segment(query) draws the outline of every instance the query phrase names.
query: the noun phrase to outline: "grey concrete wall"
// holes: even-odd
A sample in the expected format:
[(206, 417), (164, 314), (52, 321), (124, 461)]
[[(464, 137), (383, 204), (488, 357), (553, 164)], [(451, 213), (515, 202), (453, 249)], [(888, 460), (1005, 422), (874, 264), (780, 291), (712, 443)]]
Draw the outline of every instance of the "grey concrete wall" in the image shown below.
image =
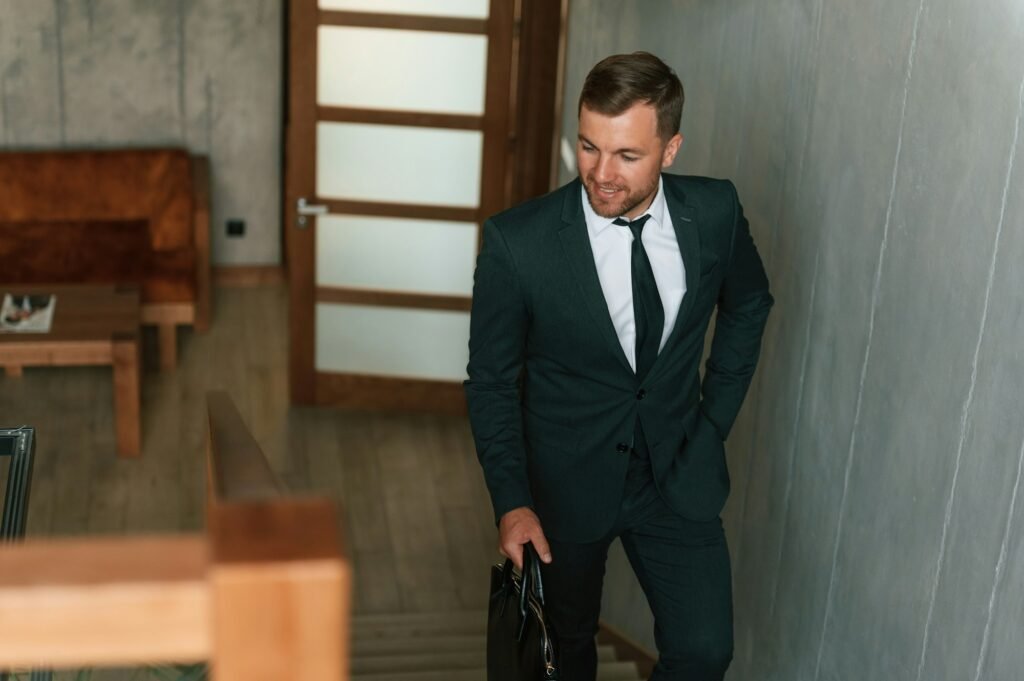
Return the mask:
[[(212, 247), (214, 263), (277, 263), (281, 260), (280, 211), (282, 104), (282, 3), (268, 0), (0, 0), (0, 149), (28, 149), (180, 146), (210, 157), (213, 183)], [(246, 220), (246, 236), (227, 238), (224, 222), (230, 217)]]
[[(730, 680), (1020, 680), (1024, 664), (1024, 501), (1020, 493), (1024, 443), (1024, 304), (1024, 167), (1021, 113), (1024, 105), (1024, 4), (1016, 0), (865, 0), (856, 3), (828, 0), (624, 2), (620, 0), (571, 0), (564, 134), (575, 139), (575, 99), (588, 67), (606, 54), (649, 48), (678, 69), (687, 90), (683, 147), (674, 170), (734, 179), (768, 268), (777, 302), (768, 327), (760, 370), (727, 448), (734, 487), (725, 515), (734, 563), (737, 646)], [(611, 555), (604, 613), (608, 621), (653, 648), (650, 615), (620, 549)]]

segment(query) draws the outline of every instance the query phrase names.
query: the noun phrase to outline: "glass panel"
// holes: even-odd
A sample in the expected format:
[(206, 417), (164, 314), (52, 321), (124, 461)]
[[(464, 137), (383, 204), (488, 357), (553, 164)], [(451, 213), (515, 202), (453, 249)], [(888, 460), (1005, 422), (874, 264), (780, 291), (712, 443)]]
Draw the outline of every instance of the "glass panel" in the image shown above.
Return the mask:
[(392, 290), (471, 295), (477, 236), (477, 225), (473, 223), (330, 215), (317, 219), (317, 284), (325, 286), (348, 286)]
[(320, 122), (317, 126), (317, 193), (319, 197), (370, 201), (437, 205), (476, 208), (479, 202), (481, 163), (483, 136), (481, 131), (448, 130), (402, 126)]
[(386, 29), (321, 26), (319, 30), (318, 102), (323, 105), (362, 108), (482, 115), (484, 110), (487, 45), (487, 38), (483, 36)]
[(316, 307), (316, 370), (388, 376), (460, 381), (465, 379), (468, 359), (469, 313), (459, 312), (376, 307), (341, 304), (319, 303)]
[(490, 0), (319, 0), (320, 9), (384, 13), (424, 15), (471, 18), (488, 18)]

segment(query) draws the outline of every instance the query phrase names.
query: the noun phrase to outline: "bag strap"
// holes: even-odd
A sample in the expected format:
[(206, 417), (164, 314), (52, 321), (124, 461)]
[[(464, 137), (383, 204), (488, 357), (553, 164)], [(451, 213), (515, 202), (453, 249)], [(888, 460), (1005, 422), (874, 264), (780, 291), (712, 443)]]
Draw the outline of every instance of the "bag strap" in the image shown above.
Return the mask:
[[(520, 573), (520, 584), (518, 610), (519, 616), (519, 625), (516, 638), (522, 640), (528, 615), (529, 605), (531, 597), (543, 607), (543, 588), (539, 564), (540, 560), (531, 542), (523, 545), (523, 558), (522, 569)], [(508, 575), (511, 568), (511, 560), (506, 560), (504, 575)]]
[(530, 586), (532, 594), (540, 605), (544, 606), (544, 592), (540, 567), (541, 562), (535, 549), (531, 543), (527, 543), (524, 547), (523, 562), (523, 574), (530, 574)]
[(532, 568), (532, 545), (528, 543), (523, 546), (522, 565), (520, 576), (520, 588), (518, 609), (520, 617), (520, 625), (517, 638), (521, 640), (525, 626), (527, 615), (533, 573)]

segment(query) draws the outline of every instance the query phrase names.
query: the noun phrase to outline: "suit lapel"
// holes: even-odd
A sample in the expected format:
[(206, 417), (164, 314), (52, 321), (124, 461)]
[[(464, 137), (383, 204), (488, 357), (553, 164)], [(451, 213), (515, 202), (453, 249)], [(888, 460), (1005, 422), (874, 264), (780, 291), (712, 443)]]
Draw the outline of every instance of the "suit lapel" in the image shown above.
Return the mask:
[(562, 222), (559, 234), (563, 248), (573, 274), (581, 289), (586, 306), (605, 342), (623, 367), (632, 375), (633, 371), (618, 339), (601, 286), (582, 208), (581, 185), (578, 180), (570, 184), (563, 207)]
[(700, 279), (701, 246), (699, 234), (699, 224), (700, 212), (697, 205), (688, 201), (687, 195), (680, 189), (675, 187), (669, 176), (663, 176), (666, 202), (671, 218), (684, 266), (685, 273), (686, 291), (682, 300), (671, 333), (650, 371), (653, 376), (666, 361), (664, 358), (670, 354), (673, 347), (678, 341), (689, 313), (697, 296)]

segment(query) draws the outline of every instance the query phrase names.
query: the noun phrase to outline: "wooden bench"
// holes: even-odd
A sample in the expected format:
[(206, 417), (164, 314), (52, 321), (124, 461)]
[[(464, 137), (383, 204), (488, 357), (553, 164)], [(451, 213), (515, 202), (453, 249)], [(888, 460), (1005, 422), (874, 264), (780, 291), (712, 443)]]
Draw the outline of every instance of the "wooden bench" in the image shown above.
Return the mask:
[(142, 324), (157, 325), (162, 369), (176, 366), (176, 326), (188, 323), (205, 332), (210, 318), (209, 169), (207, 159), (179, 149), (139, 149), (135, 150), (12, 152), (0, 152), (0, 260), (3, 264), (2, 282), (24, 284), (132, 284), (140, 287)]

